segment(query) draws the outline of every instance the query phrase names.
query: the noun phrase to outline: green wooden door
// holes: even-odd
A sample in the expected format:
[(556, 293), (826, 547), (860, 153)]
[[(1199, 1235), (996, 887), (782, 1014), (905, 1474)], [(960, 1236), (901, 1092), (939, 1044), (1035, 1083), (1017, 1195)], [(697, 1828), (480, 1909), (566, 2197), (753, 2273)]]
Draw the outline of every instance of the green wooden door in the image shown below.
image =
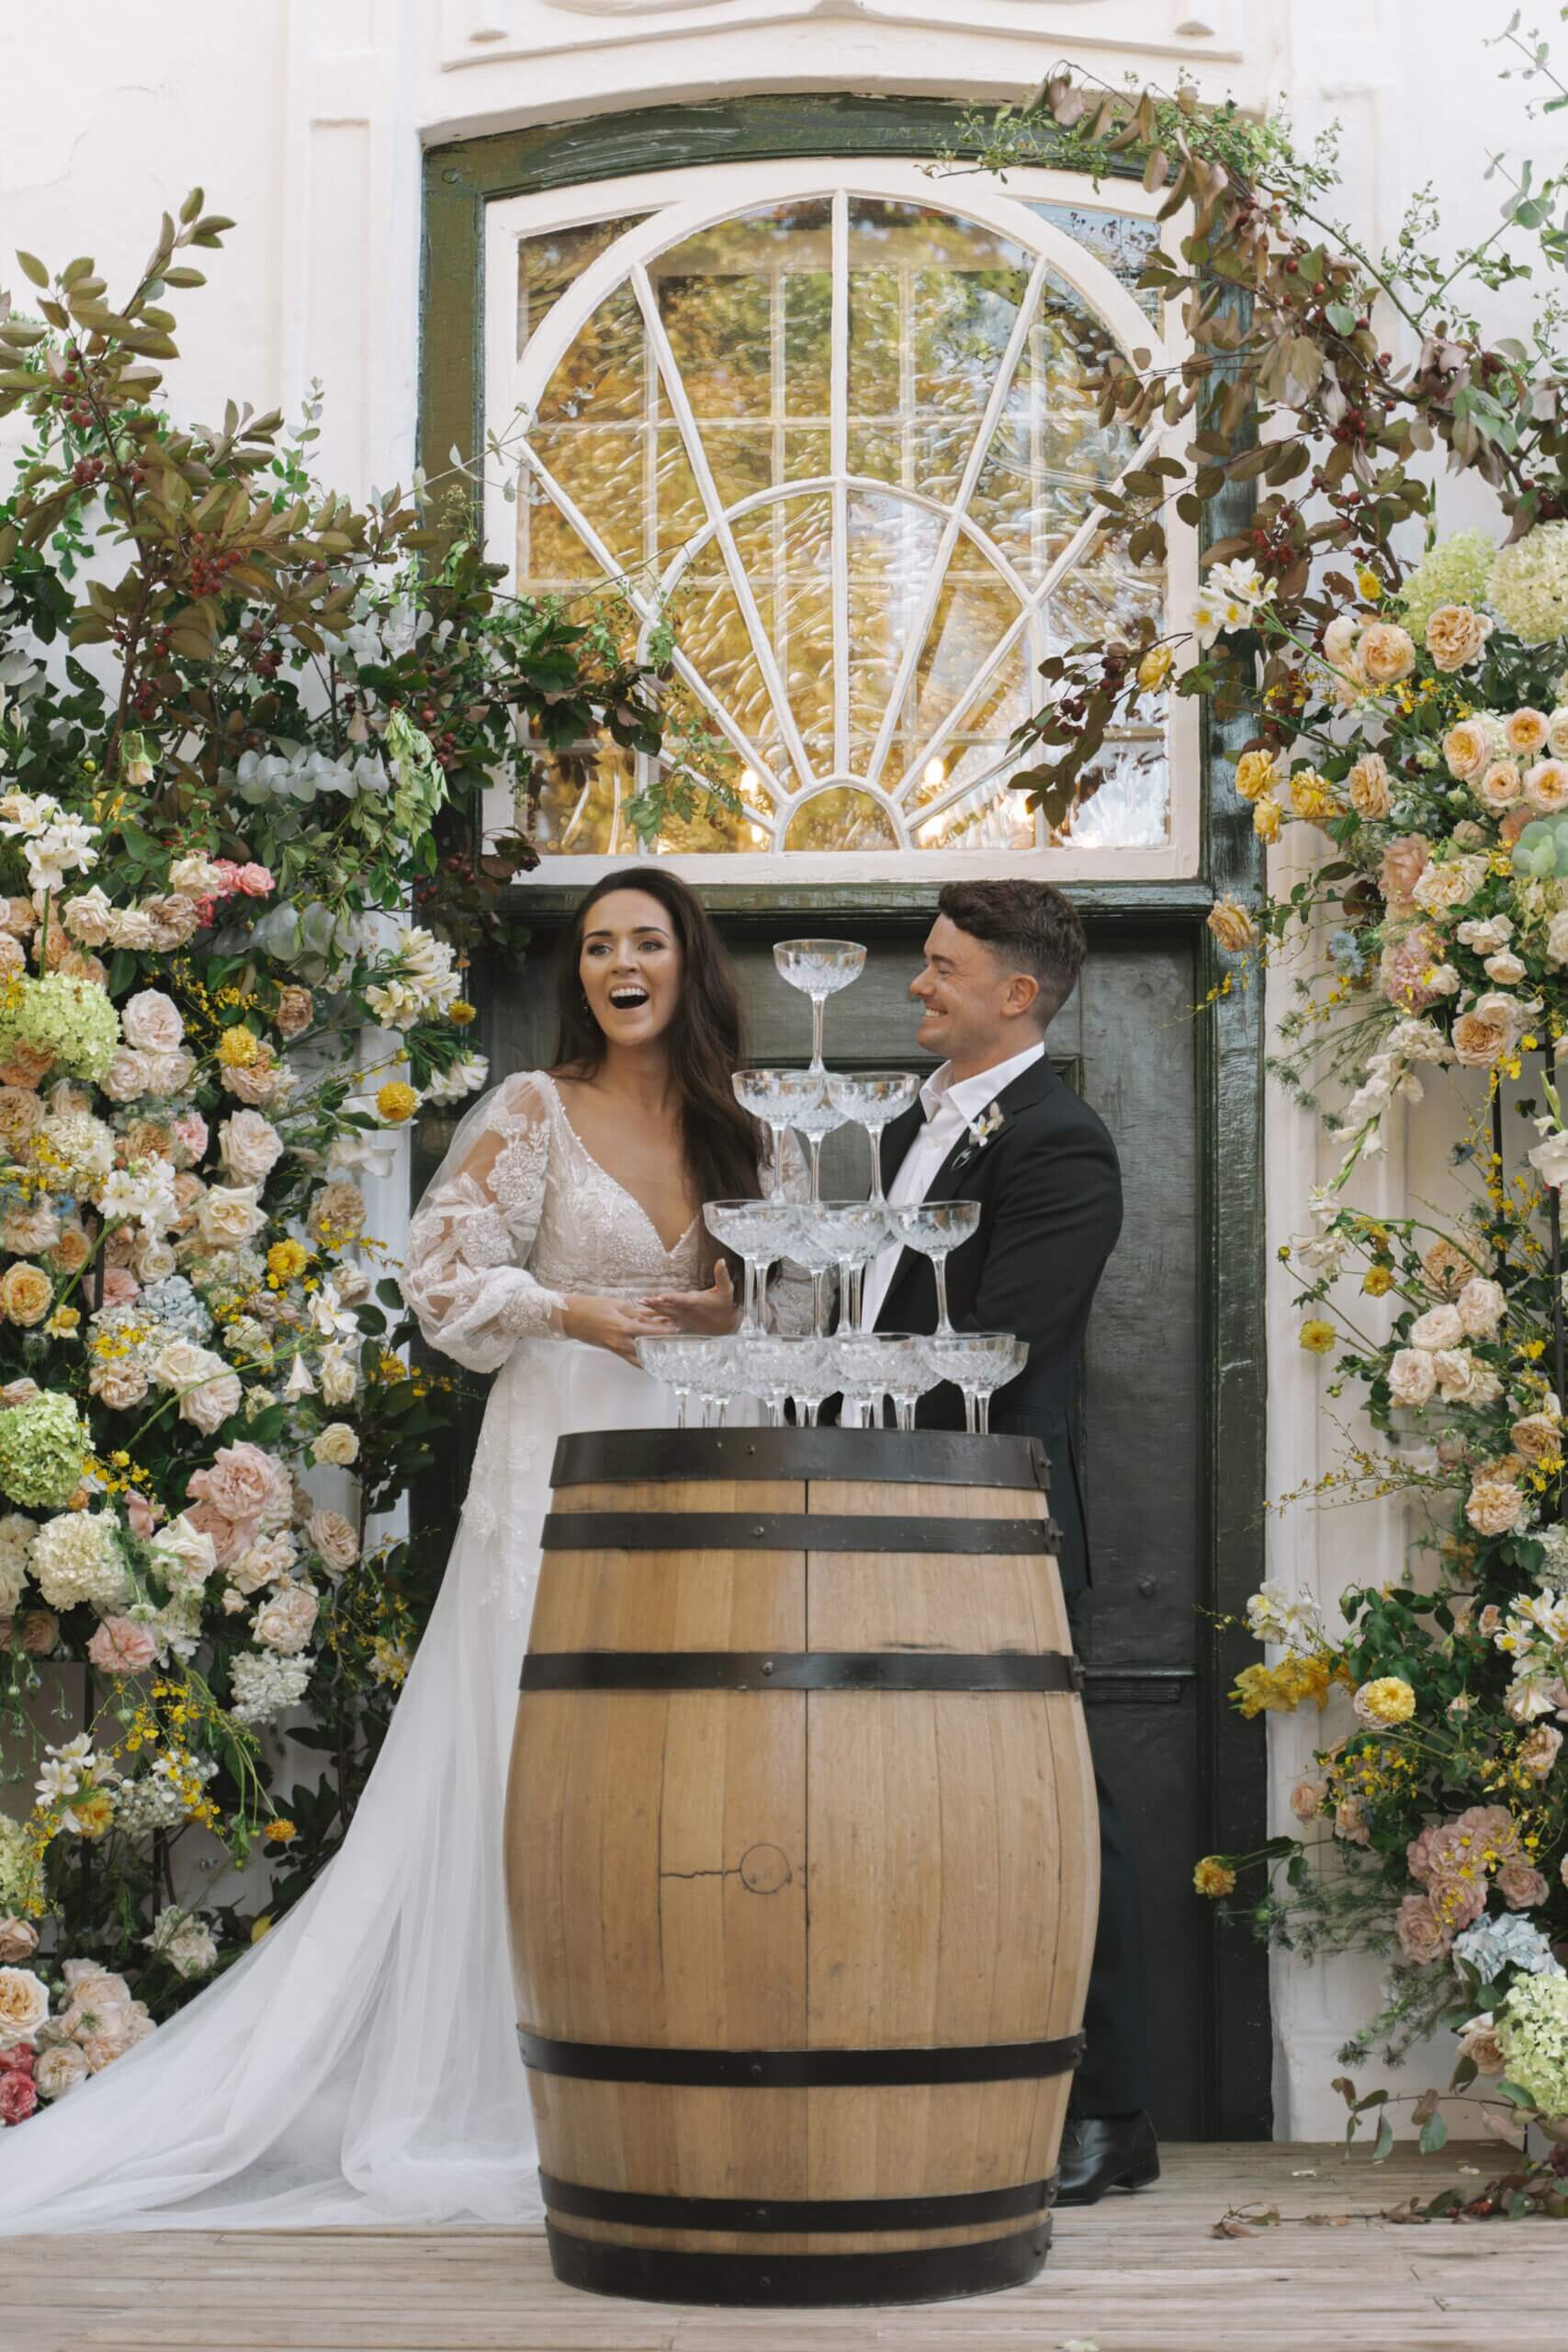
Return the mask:
[[(1145, 1898), (1156, 2121), (1171, 2136), (1247, 2137), (1268, 2132), (1270, 2052), (1265, 1955), (1243, 1926), (1227, 1926), (1191, 1891), (1191, 1863), (1203, 1851), (1246, 1849), (1264, 1835), (1262, 1726), (1239, 1724), (1224, 1693), (1252, 1646), (1227, 1627), (1260, 1578), (1264, 1385), (1259, 1005), (1237, 992), (1195, 1013), (1220, 977), (1202, 919), (1217, 891), (1247, 884), (1257, 858), (1247, 811), (1213, 773), (1205, 781), (1201, 870), (1189, 880), (1098, 882), (1071, 890), (1091, 930), (1090, 965), (1049, 1042), (1061, 1069), (1105, 1117), (1121, 1153), (1128, 1209), (1122, 1238), (1096, 1302), (1080, 1400), (1086, 1484), (1098, 1576), (1086, 1635), (1092, 1738), (1138, 1851)], [(565, 125), (462, 143), (428, 158), (423, 450), (433, 472), (452, 446), (482, 447), (482, 231), (490, 198), (710, 158), (827, 153), (931, 154), (955, 128), (955, 112), (929, 103), (786, 97)], [(829, 1059), (917, 1066), (907, 992), (936, 895), (912, 854), (908, 883), (736, 886), (716, 856), (706, 896), (740, 964), (757, 1054), (801, 1054), (805, 1004), (776, 979), (771, 942), (809, 930), (866, 939), (873, 953), (862, 982), (829, 1008)], [(548, 990), (535, 961), (475, 976), (493, 1073), (549, 1060)], [(540, 955), (554, 944), (573, 893), (550, 884), (547, 865), (521, 890)], [(447, 1541), (467, 1473), (460, 1453), (445, 1465), (422, 1514), (432, 1544)], [(853, 1192), (851, 1141), (829, 1144), (829, 1182)]]

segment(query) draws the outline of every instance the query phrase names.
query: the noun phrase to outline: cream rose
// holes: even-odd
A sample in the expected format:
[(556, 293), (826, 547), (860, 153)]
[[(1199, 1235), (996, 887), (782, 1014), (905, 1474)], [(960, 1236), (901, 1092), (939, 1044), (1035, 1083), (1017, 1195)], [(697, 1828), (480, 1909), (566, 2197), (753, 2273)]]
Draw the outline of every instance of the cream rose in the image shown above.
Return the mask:
[(1519, 756), (1532, 756), (1546, 747), (1550, 721), (1545, 714), (1532, 707), (1525, 707), (1513, 712), (1504, 722), (1504, 737), (1510, 750)]
[(1510, 949), (1500, 949), (1486, 957), (1483, 962), (1483, 968), (1490, 978), (1502, 987), (1514, 987), (1518, 985), (1528, 977), (1528, 968), (1520, 958)]
[[(326, 1183), (312, 1198), (306, 1225), (313, 1239), (337, 1241), (362, 1234), (367, 1211), (364, 1196), (358, 1186), (344, 1178)], [(1568, 924), (1568, 913), (1562, 919)]]
[(1374, 685), (1392, 684), (1407, 676), (1415, 667), (1416, 649), (1410, 634), (1399, 625), (1384, 622), (1373, 622), (1361, 632), (1357, 646), (1357, 659), (1367, 679)]
[(1454, 1304), (1442, 1304), (1427, 1310), (1410, 1326), (1409, 1345), (1427, 1350), (1453, 1348), (1461, 1343), (1465, 1328), (1459, 1307)]
[(312, 1512), (305, 1523), (304, 1532), (307, 1540), (321, 1558), (329, 1573), (334, 1576), (342, 1575), (358, 1560), (360, 1548), (358, 1537), (353, 1527), (342, 1514), (331, 1509), (320, 1509)]
[(1481, 1477), (1474, 1483), (1466, 1505), (1466, 1519), (1478, 1533), (1489, 1538), (1502, 1535), (1519, 1524), (1524, 1515), (1525, 1499), (1519, 1488), (1511, 1482), (1493, 1477)]
[(286, 1531), (257, 1537), (232, 1560), (227, 1570), (229, 1583), (240, 1594), (247, 1597), (279, 1577), (286, 1577), (298, 1561), (298, 1547), (292, 1535)]
[(1468, 1067), (1488, 1067), (1499, 1061), (1511, 1046), (1514, 1032), (1512, 1023), (1484, 1020), (1476, 1010), (1460, 1016), (1454, 1026), (1452, 1040), (1455, 1059)]
[(88, 1377), (89, 1391), (111, 1410), (123, 1411), (138, 1407), (146, 1396), (149, 1384), (146, 1373), (140, 1364), (128, 1358), (95, 1360), (90, 1368)]
[(219, 1151), (227, 1172), (242, 1186), (257, 1186), (263, 1183), (285, 1148), (276, 1128), (259, 1112), (243, 1108), (226, 1118), (219, 1129)]
[(358, 1456), (359, 1442), (356, 1433), (348, 1424), (336, 1420), (324, 1427), (314, 1439), (311, 1450), (316, 1462), (342, 1467), (351, 1466)]
[(1425, 635), (1426, 647), (1438, 670), (1449, 673), (1463, 668), (1479, 657), (1492, 632), (1493, 623), (1466, 605), (1448, 605), (1436, 608), (1428, 620)]
[(75, 2041), (66, 2041), (40, 2052), (34, 2067), (34, 2080), (40, 2098), (51, 2100), (58, 2099), (88, 2077), (89, 2070), (86, 2055)]
[(0, 1243), (6, 1250), (25, 1255), (51, 1249), (60, 1238), (60, 1225), (52, 1209), (42, 1204), (11, 1210), (0, 1226)]
[(1438, 914), (1467, 902), (1481, 886), (1489, 868), (1487, 856), (1472, 853), (1442, 862), (1429, 862), (1416, 880), (1411, 894), (1416, 905), (1430, 914)]
[(171, 1053), (180, 1046), (184, 1036), (184, 1021), (175, 1003), (158, 989), (143, 989), (130, 997), (121, 1007), (121, 1028), (127, 1043), (133, 1048), (159, 1054)]
[(1442, 744), (1443, 755), (1450, 775), (1458, 781), (1468, 782), (1480, 775), (1493, 755), (1495, 739), (1492, 723), (1485, 719), (1471, 718), (1459, 722), (1448, 730)]
[(25, 1260), (13, 1263), (0, 1279), (0, 1309), (10, 1322), (28, 1328), (37, 1324), (48, 1314), (53, 1299), (53, 1285), (43, 1269)]
[(0, 1965), (13, 1965), (27, 1961), (38, 1951), (39, 1940), (39, 1931), (29, 1921), (17, 1914), (0, 1917)]
[(1256, 944), (1260, 935), (1256, 922), (1248, 910), (1232, 897), (1224, 897), (1215, 902), (1207, 917), (1207, 926), (1224, 951), (1228, 954), (1241, 954)]
[(350, 1404), (358, 1391), (358, 1371), (353, 1354), (340, 1343), (334, 1342), (323, 1350), (319, 1365), (321, 1395), (324, 1403), (333, 1408)]
[(44, 1982), (33, 1972), (22, 1966), (0, 1966), (0, 2050), (31, 2039), (49, 2016), (49, 1993)]
[(1520, 799), (1524, 786), (1518, 769), (1512, 761), (1502, 760), (1490, 762), (1480, 776), (1471, 779), (1471, 788), (1477, 800), (1493, 813), (1499, 815), (1504, 814)]
[(1459, 1293), (1454, 1306), (1464, 1331), (1473, 1337), (1491, 1338), (1506, 1313), (1506, 1295), (1498, 1282), (1475, 1275), (1466, 1282)]
[(255, 1185), (249, 1183), (229, 1186), (209, 1186), (200, 1202), (197, 1220), (201, 1238), (211, 1246), (234, 1245), (252, 1238), (266, 1225), (266, 1215), (260, 1207)]
[(1568, 807), (1568, 763), (1555, 759), (1543, 759), (1535, 763), (1527, 772), (1524, 781), (1525, 796), (1532, 807), (1545, 814), (1554, 814)]
[(104, 945), (108, 940), (113, 910), (109, 900), (100, 887), (95, 884), (85, 891), (66, 899), (61, 909), (60, 919), (69, 935), (81, 946), (93, 949)]
[(0, 1145), (13, 1151), (39, 1130), (45, 1114), (41, 1100), (33, 1090), (13, 1086), (0, 1086)]
[(179, 1392), (179, 1418), (189, 1421), (206, 1435), (211, 1435), (240, 1407), (243, 1392), (241, 1381), (216, 1354), (190, 1341), (175, 1340), (164, 1346), (154, 1361), (153, 1372), (162, 1385)]
[(149, 1091), (150, 1075), (143, 1054), (123, 1044), (117, 1051), (107, 1069), (99, 1081), (103, 1091), (115, 1101), (124, 1102), (134, 1100)]
[(1433, 1368), (1438, 1392), (1446, 1402), (1465, 1401), (1474, 1374), (1473, 1361), (1463, 1349), (1442, 1349), (1433, 1351)]
[(1437, 1385), (1432, 1354), (1425, 1350), (1410, 1348), (1398, 1351), (1392, 1359), (1387, 1374), (1392, 1396), (1396, 1404), (1410, 1407), (1421, 1406), (1430, 1399)]
[(268, 1600), (251, 1620), (255, 1643), (282, 1656), (295, 1656), (303, 1650), (309, 1642), (319, 1612), (319, 1598), (311, 1587), (287, 1581), (276, 1586)]
[(301, 1035), (310, 1026), (314, 1014), (313, 1001), (310, 990), (295, 984), (280, 988), (275, 1015), (276, 1024), (285, 1038), (291, 1039)]
[(1350, 805), (1364, 820), (1374, 821), (1387, 818), (1392, 808), (1391, 783), (1386, 764), (1380, 754), (1371, 752), (1354, 764), (1346, 779)]

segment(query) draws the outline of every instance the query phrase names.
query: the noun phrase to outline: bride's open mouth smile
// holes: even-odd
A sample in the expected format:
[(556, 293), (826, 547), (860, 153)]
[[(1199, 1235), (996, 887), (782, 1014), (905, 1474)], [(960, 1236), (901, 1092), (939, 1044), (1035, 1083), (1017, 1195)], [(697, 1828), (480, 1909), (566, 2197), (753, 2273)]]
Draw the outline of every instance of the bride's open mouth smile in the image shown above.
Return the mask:
[(649, 991), (637, 983), (614, 986), (609, 992), (609, 1001), (613, 1009), (619, 1011), (633, 1011), (649, 1002)]

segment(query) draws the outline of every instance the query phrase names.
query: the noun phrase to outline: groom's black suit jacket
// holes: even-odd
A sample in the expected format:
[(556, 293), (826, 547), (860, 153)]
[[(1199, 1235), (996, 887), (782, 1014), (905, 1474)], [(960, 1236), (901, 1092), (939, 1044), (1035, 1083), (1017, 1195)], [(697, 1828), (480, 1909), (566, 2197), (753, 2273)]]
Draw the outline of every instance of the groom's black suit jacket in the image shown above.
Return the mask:
[[(955, 1328), (1013, 1332), (1029, 1343), (1026, 1370), (992, 1399), (991, 1429), (1041, 1437), (1048, 1453), (1051, 1513), (1063, 1529), (1059, 1566), (1065, 1591), (1088, 1584), (1090, 1567), (1082, 1491), (1071, 1426), (1072, 1390), (1095, 1290), (1119, 1235), (1122, 1213), (1121, 1177), (1114, 1144), (1099, 1115), (1056, 1074), (1046, 1057), (1023, 1072), (997, 1098), (1003, 1124), (978, 1148), (965, 1131), (929, 1185), (927, 1200), (975, 1199), (982, 1204), (978, 1232), (947, 1259), (948, 1309)], [(932, 1332), (938, 1314), (932, 1261), (906, 1249), (877, 1315), (876, 1329)], [(889, 1185), (926, 1118), (919, 1100), (887, 1130), (883, 1148), (884, 1175)], [(946, 1385), (920, 1399), (919, 1426), (964, 1428), (964, 1402), (958, 1388)]]

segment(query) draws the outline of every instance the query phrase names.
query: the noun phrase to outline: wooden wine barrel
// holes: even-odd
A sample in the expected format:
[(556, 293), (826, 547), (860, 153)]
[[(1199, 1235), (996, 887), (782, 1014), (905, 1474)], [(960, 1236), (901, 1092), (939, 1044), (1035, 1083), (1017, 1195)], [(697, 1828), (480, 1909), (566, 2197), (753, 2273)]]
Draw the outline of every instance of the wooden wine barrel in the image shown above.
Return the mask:
[(1046, 1509), (1043, 1449), (1021, 1437), (788, 1428), (584, 1434), (561, 1441), (513, 1753), (505, 1838), (519, 2028), (536, 2119), (552, 2260), (563, 2281), (608, 2293), (708, 2303), (847, 2304), (936, 2300), (1019, 2284), (1046, 2259), (1059, 2137), (1080, 2035), (1099, 1894), (1094, 1781)]

